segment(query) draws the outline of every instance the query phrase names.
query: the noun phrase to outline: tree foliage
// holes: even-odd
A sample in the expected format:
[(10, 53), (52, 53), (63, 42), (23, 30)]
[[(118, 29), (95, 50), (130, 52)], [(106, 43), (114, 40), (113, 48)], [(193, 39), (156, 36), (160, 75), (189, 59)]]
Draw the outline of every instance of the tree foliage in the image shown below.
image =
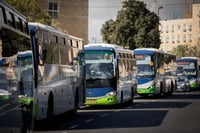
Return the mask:
[(114, 43), (130, 49), (133, 49), (143, 47), (148, 47), (159, 48), (160, 44), (160, 35), (158, 31), (159, 21), (159, 17), (154, 13), (148, 10), (143, 2), (135, 0), (127, 0), (129, 1), (124, 1), (122, 8), (120, 11), (118, 11), (117, 17), (115, 21), (111, 19), (107, 21), (102, 25), (101, 34), (104, 42), (110, 43)]
[(175, 57), (177, 58), (189, 56), (200, 57), (200, 53), (199, 55), (200, 52), (199, 52), (197, 47), (196, 46), (182, 45), (178, 45), (177, 47), (172, 50), (172, 53), (177, 56)]
[(36, 0), (6, 0), (8, 3), (14, 7), (24, 15), (27, 17), (28, 21), (33, 22), (39, 22), (45, 24), (51, 25), (51, 17), (45, 12), (40, 8)]

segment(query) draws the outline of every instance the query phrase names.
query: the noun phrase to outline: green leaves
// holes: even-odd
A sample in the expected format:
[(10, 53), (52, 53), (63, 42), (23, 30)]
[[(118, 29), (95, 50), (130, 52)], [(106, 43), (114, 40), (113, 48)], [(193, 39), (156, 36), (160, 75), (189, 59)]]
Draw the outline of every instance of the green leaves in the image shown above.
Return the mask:
[(179, 45), (173, 49), (172, 53), (176, 55), (177, 58), (183, 57), (190, 56), (200, 57), (200, 54), (198, 53), (200, 53), (197, 47), (195, 46), (181, 45)]
[(159, 21), (159, 20), (158, 16), (154, 13), (148, 10), (143, 2), (135, 0), (131, 0), (127, 1), (124, 1), (122, 9), (118, 12), (115, 22), (114, 20), (110, 20), (106, 21), (103, 25), (101, 30), (101, 34), (103, 38), (103, 41), (109, 43), (111, 42), (122, 46), (131, 49), (133, 49), (141, 47), (150, 47), (159, 48), (160, 44), (160, 38), (159, 40), (160, 35), (158, 31)]
[(33, 22), (39, 22), (45, 24), (51, 25), (51, 17), (39, 7), (37, 2), (35, 1), (37, 0), (6, 0), (8, 3), (14, 7), (24, 15), (27, 17), (28, 21)]

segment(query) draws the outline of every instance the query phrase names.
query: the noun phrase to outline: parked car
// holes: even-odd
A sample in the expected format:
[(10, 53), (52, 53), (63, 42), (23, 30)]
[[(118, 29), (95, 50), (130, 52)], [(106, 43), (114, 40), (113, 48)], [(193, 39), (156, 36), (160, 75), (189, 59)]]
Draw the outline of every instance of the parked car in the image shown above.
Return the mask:
[(183, 91), (181, 92), (189, 91), (189, 81), (186, 76), (177, 76), (177, 87), (176, 91)]

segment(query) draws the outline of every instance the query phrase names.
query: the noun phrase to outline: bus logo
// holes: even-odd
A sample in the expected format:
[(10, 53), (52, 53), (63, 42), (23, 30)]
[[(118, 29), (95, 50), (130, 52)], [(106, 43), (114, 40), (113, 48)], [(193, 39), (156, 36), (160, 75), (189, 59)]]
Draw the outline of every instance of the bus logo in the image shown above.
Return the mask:
[(92, 96), (92, 92), (88, 92), (88, 95), (91, 96)]

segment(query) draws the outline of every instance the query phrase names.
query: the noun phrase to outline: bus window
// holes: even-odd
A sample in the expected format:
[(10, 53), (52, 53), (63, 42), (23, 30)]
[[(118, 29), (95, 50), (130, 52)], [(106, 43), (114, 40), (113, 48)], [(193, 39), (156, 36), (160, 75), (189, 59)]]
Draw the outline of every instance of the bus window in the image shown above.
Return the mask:
[(20, 18), (16, 17), (15, 18), (15, 23), (16, 29), (17, 29), (21, 31), (22, 31), (22, 20)]
[(3, 18), (4, 14), (3, 16), (3, 10), (1, 6), (0, 9), (0, 22), (4, 22), (4, 16)]
[(8, 25), (14, 27), (13, 24), (13, 14), (7, 11), (6, 10), (7, 23)]

